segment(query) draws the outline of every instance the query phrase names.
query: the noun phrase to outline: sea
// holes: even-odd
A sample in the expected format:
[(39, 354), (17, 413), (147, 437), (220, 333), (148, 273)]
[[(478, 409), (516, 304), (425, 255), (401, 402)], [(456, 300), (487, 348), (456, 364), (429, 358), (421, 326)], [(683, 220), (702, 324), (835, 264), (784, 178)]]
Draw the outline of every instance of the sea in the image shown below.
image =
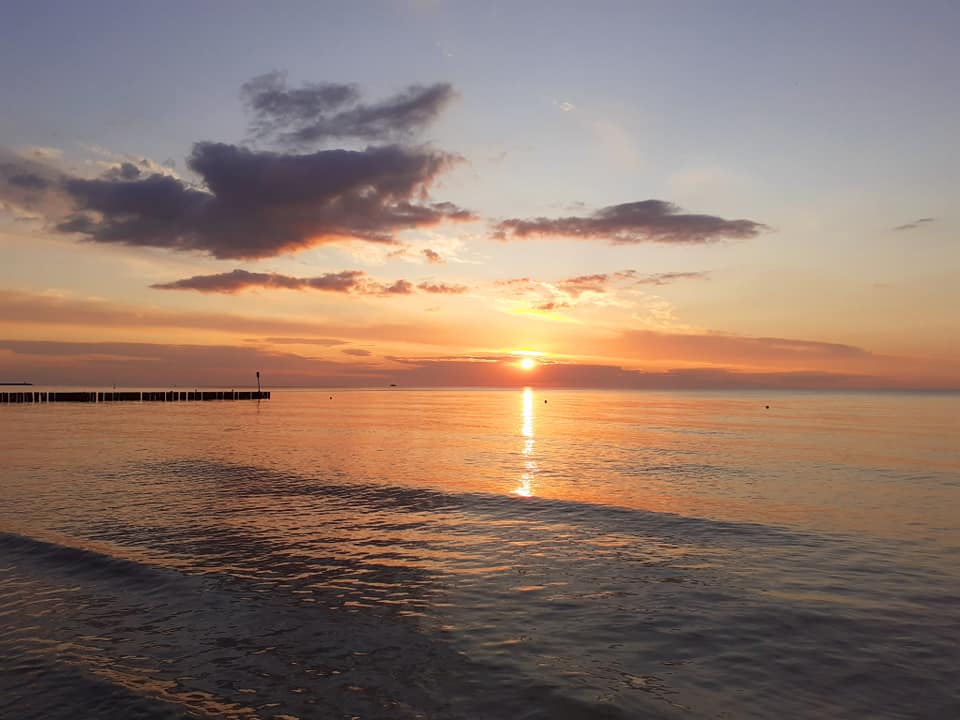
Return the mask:
[(960, 719), (960, 395), (927, 393), (731, 392), (632, 392), (541, 389), (477, 390), (305, 390), (275, 388), (267, 401), (2, 405), (0, 409), (0, 719), (183, 718), (314, 719), (870, 718)]

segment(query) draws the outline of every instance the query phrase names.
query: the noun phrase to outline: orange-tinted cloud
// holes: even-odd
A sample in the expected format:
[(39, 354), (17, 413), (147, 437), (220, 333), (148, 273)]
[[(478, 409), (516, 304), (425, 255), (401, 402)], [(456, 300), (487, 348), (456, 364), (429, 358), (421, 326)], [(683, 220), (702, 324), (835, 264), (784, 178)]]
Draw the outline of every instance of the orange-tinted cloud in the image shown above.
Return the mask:
[(464, 293), (468, 290), (467, 286), (456, 284), (422, 282), (416, 286), (424, 292), (435, 294), (460, 294)]
[(546, 312), (569, 309), (581, 303), (585, 294), (590, 293), (595, 300), (597, 296), (609, 295), (618, 288), (634, 285), (655, 285), (660, 286), (681, 280), (706, 279), (709, 275), (705, 272), (677, 272), (641, 274), (633, 269), (615, 272), (587, 274), (549, 281), (524, 277), (495, 281), (494, 286), (505, 290), (508, 295), (514, 298), (526, 301), (533, 310)]
[(279, 334), (305, 341), (314, 337), (322, 341), (345, 338), (430, 345), (448, 345), (461, 349), (468, 343), (472, 345), (498, 345), (503, 333), (496, 327), (484, 325), (475, 327), (467, 337), (461, 324), (456, 322), (427, 321), (418, 318), (417, 322), (374, 322), (362, 324), (351, 324), (329, 320), (300, 320), (236, 314), (168, 310), (123, 304), (100, 300), (75, 299), (18, 291), (0, 290), (0, 327), (37, 327), (130, 329), (142, 332), (151, 329), (172, 329), (206, 331), (221, 334), (259, 335), (273, 339)]

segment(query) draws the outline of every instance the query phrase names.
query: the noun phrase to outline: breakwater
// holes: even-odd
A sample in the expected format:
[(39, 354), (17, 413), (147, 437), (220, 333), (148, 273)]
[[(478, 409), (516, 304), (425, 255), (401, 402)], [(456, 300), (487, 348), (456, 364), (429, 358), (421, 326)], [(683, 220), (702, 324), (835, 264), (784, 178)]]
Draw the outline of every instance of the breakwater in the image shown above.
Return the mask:
[(0, 392), (0, 403), (12, 403), (16, 404), (27, 403), (73, 402), (91, 403), (108, 402), (173, 402), (243, 400), (270, 400), (270, 391), (204, 390), (185, 391), (177, 390), (165, 391), (32, 391)]

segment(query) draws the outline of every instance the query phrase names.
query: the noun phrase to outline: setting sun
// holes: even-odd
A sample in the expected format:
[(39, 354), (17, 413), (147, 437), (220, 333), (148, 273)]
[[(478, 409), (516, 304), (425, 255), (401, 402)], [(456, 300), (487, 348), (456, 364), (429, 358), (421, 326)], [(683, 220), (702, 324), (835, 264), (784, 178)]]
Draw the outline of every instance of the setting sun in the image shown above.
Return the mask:
[(524, 370), (530, 370), (534, 368), (536, 364), (537, 364), (535, 360), (529, 357), (525, 357), (520, 360), (519, 366)]

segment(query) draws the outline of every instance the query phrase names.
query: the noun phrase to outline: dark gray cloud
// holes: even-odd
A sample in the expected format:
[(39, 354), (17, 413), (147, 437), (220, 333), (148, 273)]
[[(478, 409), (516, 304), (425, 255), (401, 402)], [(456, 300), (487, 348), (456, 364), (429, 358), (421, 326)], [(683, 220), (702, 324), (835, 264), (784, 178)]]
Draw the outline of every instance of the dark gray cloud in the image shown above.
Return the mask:
[(49, 164), (49, 160), (35, 153), (22, 154), (0, 147), (0, 210), (26, 211), (31, 214), (38, 213), (43, 215), (63, 213), (68, 207), (59, 189), (63, 176), (58, 170)]
[(924, 218), (919, 218), (911, 222), (893, 228), (895, 231), (900, 231), (916, 229), (923, 225), (935, 222), (937, 218), (929, 217), (922, 217)]
[(199, 275), (167, 283), (153, 284), (152, 288), (167, 290), (192, 290), (208, 293), (234, 293), (253, 287), (273, 289), (292, 289), (297, 290), (310, 289), (334, 292), (350, 292), (363, 286), (366, 276), (363, 271), (344, 271), (337, 273), (330, 273), (310, 278), (300, 278), (274, 273), (257, 273), (239, 269), (229, 272), (207, 275)]
[(77, 209), (57, 225), (59, 231), (80, 234), (93, 241), (206, 252), (218, 258), (260, 258), (303, 249), (320, 243), (349, 239), (391, 244), (396, 231), (450, 221), (473, 219), (470, 213), (450, 203), (428, 203), (421, 201), (435, 177), (457, 161), (457, 157), (437, 151), (390, 146), (370, 148), (362, 151), (331, 150), (302, 155), (255, 151), (233, 145), (205, 142), (196, 144), (187, 164), (202, 178), (205, 188), (195, 187), (172, 176), (153, 174), (145, 177), (123, 168), (98, 179), (67, 178), (62, 186)]
[(29, 190), (43, 190), (50, 186), (49, 181), (37, 175), (30, 173), (21, 173), (12, 175), (8, 179), (9, 183), (17, 187)]
[(237, 269), (229, 272), (206, 275), (199, 275), (170, 282), (155, 284), (150, 287), (163, 290), (190, 290), (206, 293), (218, 293), (231, 294), (253, 288), (301, 290), (310, 290), (367, 295), (407, 295), (416, 293), (417, 288), (426, 293), (443, 294), (455, 294), (464, 292), (468, 289), (464, 286), (425, 282), (416, 286), (408, 280), (400, 279), (388, 284), (371, 279), (364, 271), (352, 270), (304, 278), (275, 273), (260, 273)]
[(367, 357), (372, 355), (371, 351), (365, 349), (359, 348), (348, 348), (340, 351), (345, 354), (354, 356), (363, 357)]
[(425, 257), (428, 263), (433, 264), (442, 264), (445, 262), (441, 255), (435, 251), (431, 249), (425, 249), (421, 252)]
[(510, 219), (498, 223), (494, 229), (494, 237), (501, 240), (518, 239), (548, 235), (584, 239), (606, 240), (614, 244), (632, 244), (648, 242), (691, 244), (702, 244), (728, 239), (751, 238), (770, 228), (760, 223), (746, 219), (731, 220), (712, 215), (684, 213), (673, 203), (652, 199), (606, 207), (584, 216), (570, 216), (558, 218)]
[(333, 139), (357, 139), (369, 141), (390, 140), (411, 135), (432, 122), (457, 94), (446, 82), (426, 86), (414, 85), (388, 99), (370, 104), (360, 103), (361, 95), (356, 85), (329, 83), (304, 85), (300, 88), (289, 88), (284, 74), (275, 72), (254, 78), (242, 87), (242, 95), (253, 116), (252, 130), (258, 137), (273, 137), (284, 144), (301, 146)]

